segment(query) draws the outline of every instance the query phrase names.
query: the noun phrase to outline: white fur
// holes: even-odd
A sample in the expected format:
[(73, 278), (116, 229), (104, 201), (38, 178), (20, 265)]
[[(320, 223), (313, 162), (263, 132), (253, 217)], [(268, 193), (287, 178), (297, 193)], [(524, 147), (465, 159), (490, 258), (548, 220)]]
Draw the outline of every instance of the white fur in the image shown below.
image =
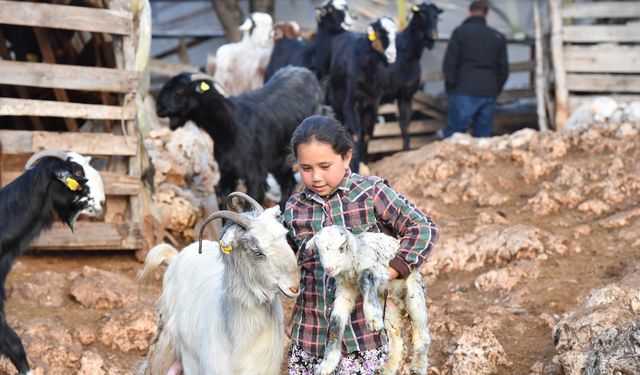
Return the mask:
[[(385, 374), (397, 374), (404, 355), (404, 346), (400, 332), (402, 327), (402, 313), (407, 312), (411, 320), (412, 328), (413, 355), (410, 370), (417, 374), (426, 374), (428, 370), (428, 351), (431, 341), (428, 325), (428, 316), (426, 306), (426, 293), (419, 271), (415, 270), (405, 279), (399, 279), (388, 282), (388, 266), (401, 245), (398, 240), (382, 233), (365, 232), (355, 236), (344, 227), (334, 226), (323, 227), (308, 243), (306, 247), (317, 249), (325, 271), (336, 280), (336, 296), (331, 314), (331, 322), (335, 319), (342, 324), (346, 324), (355, 304), (355, 296), (361, 292), (363, 296), (363, 311), (367, 325), (372, 330), (377, 331), (385, 328), (390, 339), (390, 357), (383, 369)], [(365, 290), (359, 290), (359, 281), (364, 272), (370, 273), (376, 281), (377, 291), (376, 295), (381, 297), (386, 289), (393, 303), (384, 319), (381, 305), (376, 301), (371, 299), (370, 293)], [(332, 345), (328, 341), (324, 359), (320, 365), (320, 375), (330, 374), (338, 365), (340, 357), (340, 345)], [(344, 326), (340, 331), (338, 342), (341, 342)]]
[(101, 215), (104, 209), (103, 206), (106, 200), (103, 182), (99, 172), (89, 164), (91, 157), (87, 157), (83, 156), (78, 153), (69, 151), (67, 154), (70, 159), (83, 167), (87, 180), (87, 185), (90, 191), (88, 196), (82, 199), (88, 200), (89, 206), (79, 213), (91, 216), (97, 216)]
[[(204, 241), (202, 254), (198, 254), (198, 243), (194, 242), (179, 253), (169, 245), (161, 244), (153, 248), (146, 259), (142, 275), (149, 275), (157, 265), (167, 260), (171, 260), (164, 276), (162, 297), (158, 300), (159, 319), (159, 332), (151, 347), (147, 367), (147, 373), (165, 375), (176, 360), (180, 361), (184, 374), (226, 375), (231, 374), (279, 374), (284, 351), (284, 336), (283, 309), (277, 294), (281, 292), (287, 297), (292, 298), (297, 295), (299, 287), (299, 272), (294, 255), (286, 240), (286, 230), (279, 222), (280, 210), (276, 206), (253, 218), (247, 230), (235, 224), (225, 230), (222, 239), (223, 244), (233, 246), (229, 255), (220, 251), (218, 242)], [(241, 244), (248, 239), (263, 254), (263, 258)]]
[[(273, 47), (272, 31), (273, 23), (271, 16), (265, 13), (254, 12), (240, 27), (243, 32), (243, 38), (240, 42), (224, 44), (216, 50), (214, 80), (223, 86), (228, 95), (233, 96), (261, 87), (263, 83), (265, 70), (270, 58)], [(250, 30), (252, 24), (254, 30)]]

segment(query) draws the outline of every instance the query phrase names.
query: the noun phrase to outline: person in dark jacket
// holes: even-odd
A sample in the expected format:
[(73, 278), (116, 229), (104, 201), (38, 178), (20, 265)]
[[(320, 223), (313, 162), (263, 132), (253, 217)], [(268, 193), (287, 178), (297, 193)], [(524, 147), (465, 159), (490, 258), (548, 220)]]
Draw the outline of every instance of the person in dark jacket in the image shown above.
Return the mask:
[(454, 31), (448, 44), (443, 64), (446, 91), (449, 96), (447, 128), (438, 134), (443, 137), (449, 137), (456, 132), (466, 132), (471, 122), (474, 122), (474, 136), (479, 137), (488, 137), (492, 135), (493, 116), (496, 103), (496, 98), (501, 91), (507, 79), (509, 72), (505, 35), (486, 25), (486, 18), (488, 11), (488, 0), (475, 0), (469, 6), (468, 18), (458, 27)]

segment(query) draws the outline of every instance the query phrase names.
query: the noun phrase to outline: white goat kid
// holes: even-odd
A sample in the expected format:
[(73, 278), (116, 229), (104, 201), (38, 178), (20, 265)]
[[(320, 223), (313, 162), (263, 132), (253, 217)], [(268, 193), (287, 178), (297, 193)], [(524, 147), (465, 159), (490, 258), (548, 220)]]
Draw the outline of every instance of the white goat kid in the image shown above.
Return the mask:
[(236, 374), (279, 374), (284, 352), (284, 320), (282, 302), (276, 297), (280, 292), (289, 299), (298, 295), (300, 278), (296, 259), (286, 239), (287, 230), (279, 222), (280, 212), (278, 206), (265, 210), (254, 200), (241, 192), (228, 195), (242, 197), (257, 210), (251, 213), (220, 211), (213, 213), (204, 223), (202, 227), (215, 218), (228, 219), (219, 242), (202, 241), (203, 254), (199, 254), (199, 242), (194, 242), (179, 253), (169, 245), (163, 244), (154, 247), (148, 255), (140, 278), (144, 280), (163, 262), (169, 262), (163, 281), (163, 291), (158, 303), (158, 333), (151, 346), (147, 366), (141, 369), (144, 374), (162, 374), (173, 373), (219, 375)]
[[(375, 233), (367, 232), (355, 235), (342, 226), (329, 226), (321, 229), (307, 244), (308, 248), (317, 249), (326, 273), (336, 280), (336, 295), (331, 316), (324, 357), (320, 365), (319, 374), (326, 375), (334, 371), (340, 360), (340, 352), (344, 329), (353, 310), (359, 292), (363, 297), (363, 311), (368, 329), (378, 331), (385, 328), (389, 337), (390, 351), (389, 359), (383, 368), (384, 374), (395, 374), (399, 370), (404, 354), (404, 346), (401, 333), (403, 311), (408, 312), (412, 325), (412, 336), (413, 356), (410, 368), (411, 374), (426, 374), (428, 370), (428, 352), (431, 341), (428, 324), (428, 315), (426, 305), (426, 291), (419, 271), (415, 270), (407, 278), (389, 281), (388, 266), (401, 245), (398, 240), (383, 233)], [(386, 290), (394, 303), (388, 305), (385, 317), (380, 301), (384, 296)]]

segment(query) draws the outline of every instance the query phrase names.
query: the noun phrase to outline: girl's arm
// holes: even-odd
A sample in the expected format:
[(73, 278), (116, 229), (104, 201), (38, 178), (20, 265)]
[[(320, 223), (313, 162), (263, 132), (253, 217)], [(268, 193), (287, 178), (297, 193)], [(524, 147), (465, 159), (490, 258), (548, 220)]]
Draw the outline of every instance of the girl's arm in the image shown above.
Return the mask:
[(376, 185), (376, 191), (373, 198), (376, 214), (385, 224), (391, 227), (399, 238), (401, 243), (397, 255), (390, 263), (390, 267), (397, 271), (399, 278), (406, 278), (410, 272), (422, 264), (437, 241), (439, 232), (433, 220), (400, 194), (387, 185), (384, 181), (380, 180)]

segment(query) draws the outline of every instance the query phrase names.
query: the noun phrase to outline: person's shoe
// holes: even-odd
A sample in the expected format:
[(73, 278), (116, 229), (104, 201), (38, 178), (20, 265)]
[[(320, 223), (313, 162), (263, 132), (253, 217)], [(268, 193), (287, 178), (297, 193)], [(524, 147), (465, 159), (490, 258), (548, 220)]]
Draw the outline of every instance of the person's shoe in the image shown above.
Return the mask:
[(435, 133), (435, 137), (439, 139), (443, 139), (445, 138), (444, 129), (437, 129)]

